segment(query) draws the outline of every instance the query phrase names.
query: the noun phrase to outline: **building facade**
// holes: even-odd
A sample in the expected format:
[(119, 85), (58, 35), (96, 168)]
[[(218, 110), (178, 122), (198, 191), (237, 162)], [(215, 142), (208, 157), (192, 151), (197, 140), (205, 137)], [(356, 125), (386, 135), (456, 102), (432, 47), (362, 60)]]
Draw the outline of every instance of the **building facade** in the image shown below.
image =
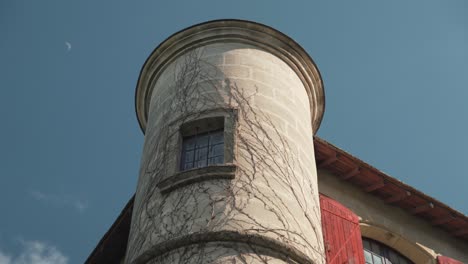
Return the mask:
[(296, 42), (274, 29), (254, 22), (235, 20), (219, 20), (196, 25), (172, 35), (154, 50), (142, 68), (136, 91), (136, 111), (145, 140), (136, 194), (90, 256), (86, 263), (372, 263), (459, 263), (455, 259), (468, 262), (468, 220), (466, 216), (382, 173), (323, 140), (314, 137), (323, 116), (325, 101), (321, 77), (313, 61)]

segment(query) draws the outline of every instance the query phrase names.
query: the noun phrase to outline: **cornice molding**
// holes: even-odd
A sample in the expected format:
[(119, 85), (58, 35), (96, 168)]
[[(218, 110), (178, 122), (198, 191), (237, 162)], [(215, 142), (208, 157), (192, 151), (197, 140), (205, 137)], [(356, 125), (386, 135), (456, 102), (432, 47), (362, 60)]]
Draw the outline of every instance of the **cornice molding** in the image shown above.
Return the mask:
[(149, 106), (152, 90), (155, 82), (167, 66), (178, 57), (190, 50), (215, 43), (243, 43), (257, 47), (274, 55), (282, 60), (295, 72), (302, 82), (309, 97), (312, 118), (311, 122), (314, 133), (318, 130), (323, 116), (325, 105), (325, 98), (323, 84), (318, 68), (304, 49), (292, 39), (279, 31), (262, 24), (243, 20), (215, 20), (192, 26), (174, 34), (161, 43), (151, 54), (141, 69), (136, 89), (135, 104), (137, 116), (141, 129), (145, 134)]

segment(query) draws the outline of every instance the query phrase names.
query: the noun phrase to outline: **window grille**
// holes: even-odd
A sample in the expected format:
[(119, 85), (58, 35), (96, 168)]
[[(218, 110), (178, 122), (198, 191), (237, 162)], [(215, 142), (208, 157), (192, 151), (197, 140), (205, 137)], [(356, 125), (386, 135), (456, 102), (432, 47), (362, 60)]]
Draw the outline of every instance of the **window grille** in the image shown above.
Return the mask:
[(373, 240), (363, 237), (363, 242), (365, 262), (367, 264), (414, 264), (410, 260), (391, 248), (383, 244)]
[(220, 130), (211, 131), (200, 134), (196, 134), (188, 137), (184, 137), (182, 143), (182, 148), (181, 163), (180, 168), (182, 171), (197, 168), (209, 166), (209, 165), (222, 164), (224, 163), (224, 132), (222, 129)]

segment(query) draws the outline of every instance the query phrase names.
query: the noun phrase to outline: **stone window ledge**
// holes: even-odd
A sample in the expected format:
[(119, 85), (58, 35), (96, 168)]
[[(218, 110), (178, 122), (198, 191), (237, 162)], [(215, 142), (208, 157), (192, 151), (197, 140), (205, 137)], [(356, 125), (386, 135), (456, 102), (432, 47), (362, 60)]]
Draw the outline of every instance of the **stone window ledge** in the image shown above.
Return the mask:
[(234, 179), (236, 170), (236, 165), (232, 164), (223, 164), (221, 165), (212, 165), (205, 167), (198, 168), (179, 172), (158, 183), (157, 185), (162, 193), (168, 193), (175, 189), (191, 184), (198, 182), (210, 180), (221, 179)]

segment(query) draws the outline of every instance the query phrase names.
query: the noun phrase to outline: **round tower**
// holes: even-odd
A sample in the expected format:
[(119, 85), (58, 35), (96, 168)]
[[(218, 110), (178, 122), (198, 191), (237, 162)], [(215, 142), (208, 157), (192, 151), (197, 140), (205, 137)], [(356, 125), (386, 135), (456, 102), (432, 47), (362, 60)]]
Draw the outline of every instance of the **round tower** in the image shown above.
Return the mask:
[(322, 239), (313, 135), (319, 127), (324, 112), (324, 95), (321, 77), (313, 61), (297, 43), (282, 33), (265, 25), (242, 20), (217, 20), (196, 25), (174, 34), (158, 46), (148, 58), (141, 71), (136, 92), (136, 110), (140, 125), (145, 134), (145, 140), (125, 263), (324, 263), (324, 248)]

